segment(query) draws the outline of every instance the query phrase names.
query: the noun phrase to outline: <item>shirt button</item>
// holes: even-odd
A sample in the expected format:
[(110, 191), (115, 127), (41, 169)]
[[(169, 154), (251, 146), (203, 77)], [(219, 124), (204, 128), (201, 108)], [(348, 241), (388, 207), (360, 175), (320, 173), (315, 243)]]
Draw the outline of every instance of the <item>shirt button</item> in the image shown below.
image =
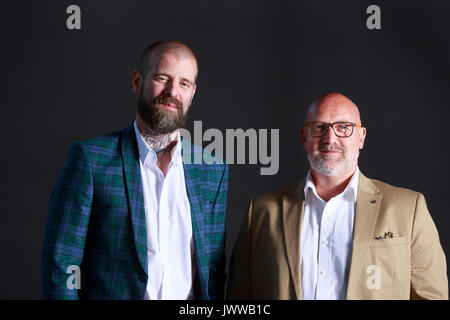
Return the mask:
[(139, 280), (142, 284), (143, 283), (145, 282), (147, 277), (145, 276), (147, 275), (141, 274), (139, 276)]
[(321, 270), (320, 273), (320, 275), (324, 276), (326, 273), (326, 271), (325, 270)]
[(328, 245), (328, 240), (324, 240), (322, 241), (323, 245), (326, 245), (324, 246)]

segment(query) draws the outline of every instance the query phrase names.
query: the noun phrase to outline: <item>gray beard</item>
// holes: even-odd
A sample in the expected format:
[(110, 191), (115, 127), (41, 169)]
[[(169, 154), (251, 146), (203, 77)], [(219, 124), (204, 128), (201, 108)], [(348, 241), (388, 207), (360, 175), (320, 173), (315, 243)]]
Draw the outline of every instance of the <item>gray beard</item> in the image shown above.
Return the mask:
[[(353, 161), (348, 161), (351, 159), (346, 159), (346, 154), (344, 153), (341, 154), (341, 158), (338, 159), (336, 165), (332, 166), (329, 165), (328, 161), (324, 155), (320, 153), (313, 155), (307, 154), (307, 156), (309, 161), (310, 167), (321, 174), (325, 176), (337, 176), (341, 175), (350, 169), (353, 165)], [(358, 153), (354, 161), (358, 161), (357, 160), (359, 156), (359, 153)]]

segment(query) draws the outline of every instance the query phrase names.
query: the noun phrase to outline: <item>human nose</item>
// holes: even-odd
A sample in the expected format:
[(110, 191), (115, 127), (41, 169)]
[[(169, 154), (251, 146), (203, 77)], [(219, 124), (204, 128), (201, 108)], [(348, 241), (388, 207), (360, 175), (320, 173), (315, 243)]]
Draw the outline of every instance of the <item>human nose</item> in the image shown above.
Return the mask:
[(171, 97), (178, 98), (178, 92), (175, 85), (173, 81), (169, 81), (166, 85), (165, 91), (167, 95), (170, 95)]
[(332, 125), (329, 125), (327, 131), (323, 137), (322, 136), (322, 141), (325, 142), (332, 144), (335, 141), (337, 141), (338, 137), (336, 136), (334, 131)]

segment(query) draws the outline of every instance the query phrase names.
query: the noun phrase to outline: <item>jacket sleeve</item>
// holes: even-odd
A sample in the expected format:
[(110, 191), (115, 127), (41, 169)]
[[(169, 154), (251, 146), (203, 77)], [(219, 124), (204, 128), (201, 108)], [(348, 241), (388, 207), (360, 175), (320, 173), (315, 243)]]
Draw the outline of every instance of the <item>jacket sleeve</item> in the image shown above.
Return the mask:
[(448, 300), (448, 281), (446, 271), (446, 259), (439, 240), (438, 232), (427, 208), (424, 196), (419, 193), (417, 200), (412, 233), (411, 246), (411, 299), (444, 299)]
[[(70, 149), (68, 158), (50, 197), (48, 214), (44, 239), (41, 269), (43, 299), (78, 299), (77, 289), (82, 283), (75, 283), (82, 278), (82, 270), (72, 271), (81, 267), (93, 196), (93, 180), (88, 154), (81, 143), (75, 143)], [(75, 277), (77, 271), (80, 278)]]
[(252, 245), (251, 222), (253, 203), (253, 198), (249, 207), (248, 213), (245, 217), (241, 226), (239, 234), (232, 253), (230, 264), (229, 281), (227, 287), (227, 299), (234, 300), (246, 300), (253, 299), (252, 282)]
[(224, 296), (226, 277), (225, 269), (226, 265), (225, 252), (225, 237), (226, 211), (228, 187), (229, 167), (225, 164), (223, 169), (218, 191), (217, 192), (217, 196), (213, 208), (213, 215), (220, 217), (220, 225), (223, 232), (218, 232), (219, 238), (215, 239), (214, 242), (217, 242), (218, 246), (215, 251), (219, 253), (216, 256), (211, 258), (209, 272), (208, 292), (210, 300), (223, 300)]

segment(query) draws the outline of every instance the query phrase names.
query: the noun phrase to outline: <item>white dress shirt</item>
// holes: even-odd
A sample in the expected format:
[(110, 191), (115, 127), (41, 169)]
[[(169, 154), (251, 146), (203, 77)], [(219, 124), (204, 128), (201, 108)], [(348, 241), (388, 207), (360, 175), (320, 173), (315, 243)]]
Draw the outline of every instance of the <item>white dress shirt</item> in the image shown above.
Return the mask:
[(193, 290), (193, 275), (195, 271), (194, 252), (191, 217), (190, 206), (186, 191), (184, 171), (181, 154), (180, 136), (178, 133), (178, 142), (172, 153), (172, 158), (167, 171), (166, 177), (156, 164), (157, 155), (147, 144), (141, 135), (135, 121), (134, 125), (138, 146), (145, 207), (147, 234), (148, 266), (148, 282), (144, 299), (157, 300), (172, 299), (183, 300), (192, 298)]
[(342, 300), (346, 298), (346, 293), (352, 250), (354, 215), (359, 179), (359, 169), (357, 169), (343, 192), (326, 202), (318, 196), (318, 194), (309, 171), (304, 189), (305, 201), (304, 215), (301, 230), (301, 250), (302, 294), (304, 300)]

